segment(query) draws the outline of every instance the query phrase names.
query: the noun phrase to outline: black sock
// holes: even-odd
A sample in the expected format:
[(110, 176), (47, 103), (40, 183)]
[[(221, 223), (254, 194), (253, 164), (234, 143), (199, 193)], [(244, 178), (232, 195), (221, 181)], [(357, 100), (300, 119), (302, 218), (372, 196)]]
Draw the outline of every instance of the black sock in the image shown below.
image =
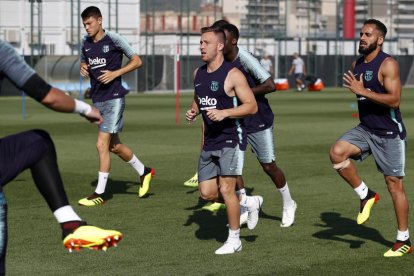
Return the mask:
[(361, 201), (367, 200), (374, 197), (376, 193), (373, 191), (369, 189), (368, 190), (367, 196)]
[(62, 240), (68, 235), (70, 234), (79, 227), (82, 226), (86, 225), (88, 224), (84, 221), (69, 221), (61, 223), (62, 233)]

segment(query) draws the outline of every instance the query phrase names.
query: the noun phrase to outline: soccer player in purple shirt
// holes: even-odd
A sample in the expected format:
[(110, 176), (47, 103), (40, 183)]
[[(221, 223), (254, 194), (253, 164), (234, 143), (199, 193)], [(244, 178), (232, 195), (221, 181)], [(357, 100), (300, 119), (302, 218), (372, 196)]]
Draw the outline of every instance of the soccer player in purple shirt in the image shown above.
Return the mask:
[[(122, 234), (117, 231), (101, 229), (93, 226), (89, 226), (77, 215), (68, 201), (58, 167), (55, 147), (52, 139), (46, 131), (39, 129), (34, 129), (0, 138), (0, 275), (5, 275), (5, 262), (7, 242), (7, 204), (3, 189), (5, 185), (26, 169), (30, 169), (35, 185), (44, 198), (57, 221), (61, 224), (63, 244), (69, 251), (89, 248), (105, 250), (109, 247), (115, 245), (122, 238)], [(0, 40), (0, 88), (2, 79), (6, 77), (11, 80), (14, 85), (45, 106), (55, 111), (67, 113), (74, 112), (81, 114), (88, 120), (97, 124), (102, 124), (102, 117), (97, 109), (84, 102), (72, 98), (59, 89), (54, 88), (47, 83), (31, 68), (26, 64), (9, 43)]]
[(242, 245), (240, 239), (240, 209), (239, 200), (235, 192), (237, 176), (242, 174), (244, 153), (247, 143), (247, 134), (240, 118), (252, 115), (257, 112), (257, 105), (253, 94), (242, 72), (235, 67), (233, 63), (225, 62), (223, 54), (225, 39), (225, 33), (221, 30), (207, 27), (202, 29), (200, 44), (201, 58), (206, 64), (195, 70), (194, 77), (194, 85), (195, 93), (191, 108), (186, 113), (186, 121), (193, 122), (198, 114), (202, 114), (204, 125), (204, 141), (198, 167), (199, 192), (202, 198), (207, 200), (218, 201), (219, 197), (225, 202), (229, 226), (229, 234), (226, 243), (214, 252), (217, 254), (231, 254), (242, 250)]
[[(121, 76), (138, 68), (142, 65), (142, 61), (138, 55), (123, 37), (116, 33), (104, 30), (102, 26), (102, 15), (99, 9), (93, 5), (85, 9), (81, 15), (87, 35), (83, 38), (81, 55), (80, 72), (82, 76), (90, 78), (91, 86), (91, 95), (94, 106), (99, 110), (104, 119), (104, 123), (99, 126), (98, 136), (96, 145), (98, 152), (99, 160), (98, 183), (94, 193), (87, 197), (79, 200), (79, 204), (85, 206), (93, 206), (105, 203), (104, 194), (108, 179), (111, 165), (110, 152), (114, 153), (124, 161), (128, 163), (136, 170), (140, 177), (140, 186), (138, 192), (138, 197), (143, 197), (148, 194), (150, 181), (155, 173), (154, 169), (145, 166), (136, 156), (131, 149), (121, 142), (118, 133), (122, 131), (123, 125), (123, 114), (125, 106), (125, 95), (129, 92), (122, 85)], [(122, 67), (122, 59), (125, 54), (129, 60), (128, 64)]]
[(334, 168), (339, 174), (354, 190), (360, 199), (360, 211), (357, 218), (357, 224), (363, 224), (369, 219), (371, 208), (379, 199), (378, 194), (369, 188), (359, 176), (355, 165), (350, 159), (361, 161), (372, 154), (375, 160), (378, 169), (383, 175), (394, 205), (398, 228), (396, 241), (393, 247), (384, 253), (384, 257), (399, 257), (412, 251), (412, 247), (409, 239), (408, 220), (408, 213), (409, 207), (403, 184), (405, 161), (406, 131), (402, 119), (399, 107), (401, 98), (401, 83), (398, 63), (389, 55), (381, 51), (387, 31), (386, 25), (375, 19), (369, 19), (364, 22), (360, 35), (359, 52), (362, 56), (352, 64), (353, 71), (346, 72), (343, 77), (344, 86), (357, 96), (360, 124), (347, 132), (337, 140), (330, 150), (330, 158)]
[[(274, 115), (265, 94), (275, 91), (275, 85), (269, 73), (264, 69), (256, 58), (246, 50), (237, 45), (239, 34), (237, 27), (233, 24), (225, 23), (220, 20), (213, 24), (221, 27), (224, 31), (226, 35), (226, 41), (224, 55), (227, 61), (235, 62), (239, 60), (242, 66), (241, 70), (245, 73), (247, 80), (253, 80), (249, 82), (256, 99), (258, 106), (258, 112), (254, 115), (244, 119), (245, 126), (247, 131), (248, 143), (255, 154), (264, 171), (270, 178), (282, 197), (283, 205), (281, 227), (289, 227), (294, 223), (297, 204), (292, 198), (285, 175), (281, 168), (277, 165), (276, 160), (273, 135)], [(263, 199), (261, 198), (258, 209), (248, 213), (247, 224), (250, 230), (256, 227), (258, 219), (258, 214), (260, 206), (262, 205)], [(237, 180), (237, 186), (241, 195), (241, 206), (250, 198), (245, 196), (243, 176), (239, 176)], [(243, 214), (240, 219), (243, 223)]]

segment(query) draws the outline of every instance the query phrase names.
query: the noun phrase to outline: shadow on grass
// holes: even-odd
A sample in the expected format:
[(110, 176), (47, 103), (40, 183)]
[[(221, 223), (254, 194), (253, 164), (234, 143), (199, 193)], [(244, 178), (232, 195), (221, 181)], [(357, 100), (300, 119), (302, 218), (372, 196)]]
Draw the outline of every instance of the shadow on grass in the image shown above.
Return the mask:
[(282, 218), (281, 217), (269, 215), (266, 213), (261, 209), (259, 215), (259, 222), (260, 224), (260, 220), (265, 219), (279, 221), (281, 222)]
[[(184, 210), (193, 210), (193, 214), (190, 215), (187, 220), (184, 224), (184, 226), (190, 226), (193, 224), (197, 224), (198, 228), (195, 232), (195, 236), (200, 240), (210, 240), (214, 239), (219, 242), (225, 242), (228, 236), (227, 217), (226, 210), (222, 209), (216, 212), (212, 212), (205, 210), (200, 209), (209, 202), (200, 198), (199, 197), (197, 204), (193, 206), (187, 208)], [(241, 235), (240, 238), (245, 240), (248, 242), (253, 242), (257, 239), (257, 235)], [(245, 226), (241, 227), (245, 229)]]
[[(388, 241), (380, 234), (378, 230), (368, 227), (364, 225), (357, 225), (356, 221), (345, 217), (341, 217), (341, 214), (334, 212), (325, 212), (321, 214), (321, 220), (326, 224), (317, 224), (315, 225), (327, 229), (314, 233), (312, 236), (319, 239), (323, 239), (349, 243), (350, 248), (360, 248), (362, 244), (364, 244), (366, 240), (370, 240), (381, 244), (387, 247), (391, 247), (393, 244), (392, 242)], [(359, 239), (364, 239), (364, 240), (357, 240), (345, 238), (342, 236), (353, 236)]]
[[(139, 184), (138, 182), (124, 181), (115, 181), (110, 179), (107, 183), (103, 199), (107, 201), (112, 199), (114, 194), (132, 194), (136, 195), (138, 192)], [(96, 179), (89, 184), (93, 187), (96, 187), (97, 185), (98, 180)], [(154, 193), (147, 193), (143, 198), (151, 197)], [(128, 190), (132, 188), (136, 191), (133, 192), (129, 191)]]

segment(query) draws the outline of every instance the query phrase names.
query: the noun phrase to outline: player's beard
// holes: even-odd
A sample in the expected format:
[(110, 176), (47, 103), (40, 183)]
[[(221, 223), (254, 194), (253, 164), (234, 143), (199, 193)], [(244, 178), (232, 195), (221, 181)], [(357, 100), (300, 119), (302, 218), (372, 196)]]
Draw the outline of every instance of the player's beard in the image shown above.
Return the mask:
[(358, 53), (364, 55), (368, 55), (374, 51), (375, 49), (376, 51), (377, 45), (377, 41), (376, 41), (373, 43), (369, 44), (367, 48), (362, 48), (364, 47), (359, 46)]

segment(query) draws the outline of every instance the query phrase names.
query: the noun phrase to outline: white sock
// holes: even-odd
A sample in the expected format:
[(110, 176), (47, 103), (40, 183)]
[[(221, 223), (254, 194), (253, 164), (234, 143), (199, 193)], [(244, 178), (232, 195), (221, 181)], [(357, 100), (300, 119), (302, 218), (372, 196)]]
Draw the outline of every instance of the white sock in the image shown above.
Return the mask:
[(70, 205), (66, 205), (66, 206), (61, 207), (53, 212), (54, 215), (56, 219), (59, 223), (63, 223), (69, 221), (82, 221), (82, 219), (78, 216)]
[(408, 240), (409, 238), (409, 233), (408, 228), (406, 231), (402, 231), (398, 230), (397, 233), (397, 240), (404, 241)]
[(131, 160), (126, 163), (128, 163), (137, 171), (140, 176), (142, 176), (144, 173), (145, 166), (142, 163), (135, 155), (134, 153), (133, 156)]
[(368, 192), (368, 188), (364, 182), (362, 181), (360, 185), (356, 188), (353, 190), (357, 193), (361, 200), (362, 200), (367, 196)]
[(286, 208), (293, 206), (294, 202), (291, 196), (290, 192), (287, 181), (285, 185), (285, 186), (279, 189), (278, 190), (282, 198), (283, 203), (283, 207)]
[(239, 228), (235, 230), (231, 230), (229, 227), (229, 232), (228, 241), (237, 242), (240, 240), (240, 228)]
[(106, 186), (109, 175), (109, 173), (107, 172), (98, 172), (98, 182), (97, 186), (95, 190), (95, 193), (99, 194), (103, 194), (105, 191)]
[(255, 206), (253, 201), (252, 196), (248, 196), (245, 194), (241, 194), (240, 206), (248, 208), (251, 208)]

